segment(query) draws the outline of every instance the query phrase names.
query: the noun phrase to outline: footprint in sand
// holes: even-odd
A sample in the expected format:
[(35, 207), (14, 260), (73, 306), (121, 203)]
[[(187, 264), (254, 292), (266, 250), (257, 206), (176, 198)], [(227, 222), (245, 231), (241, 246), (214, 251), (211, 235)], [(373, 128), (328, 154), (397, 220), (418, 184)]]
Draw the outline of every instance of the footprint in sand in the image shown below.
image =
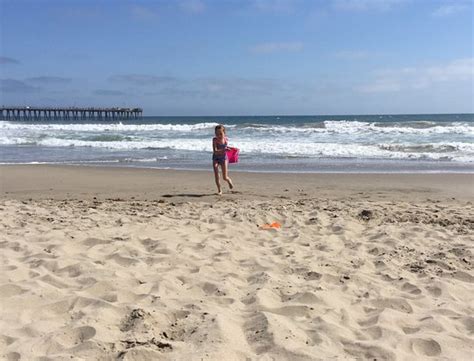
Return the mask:
[(244, 331), (248, 342), (257, 354), (261, 354), (270, 350), (274, 347), (274, 342), (273, 335), (268, 331), (269, 323), (267, 318), (264, 313), (260, 312), (256, 312), (250, 316), (244, 324)]
[(380, 248), (374, 247), (372, 248), (367, 252), (370, 254), (376, 256), (381, 255), (379, 254), (384, 253), (378, 249)]
[(382, 328), (378, 326), (374, 326), (363, 330), (370, 338), (375, 340), (381, 338), (383, 334), (383, 332)]
[(55, 335), (54, 340), (62, 346), (66, 348), (70, 348), (82, 343), (92, 338), (96, 335), (96, 330), (94, 327), (86, 326), (82, 326), (77, 328), (65, 330), (56, 336)]
[(153, 252), (158, 246), (159, 248), (160, 242), (157, 240), (148, 238), (140, 241), (140, 242), (144, 247), (147, 252)]
[[(117, 302), (118, 298), (117, 294), (117, 290), (113, 284), (113, 283), (105, 281), (93, 282), (89, 287), (84, 289), (84, 293), (93, 298), (103, 300), (109, 302)], [(127, 292), (123, 291), (122, 298), (128, 297), (131, 302), (136, 296), (133, 292)]]
[(120, 331), (125, 332), (127, 332), (136, 329), (140, 326), (143, 327), (146, 318), (150, 317), (149, 313), (139, 308), (135, 308), (137, 309), (133, 309), (130, 313), (125, 316), (121, 323), (120, 327)]
[(432, 339), (415, 339), (411, 341), (412, 345), (412, 349), (416, 355), (425, 356), (429, 356), (431, 357), (440, 355), (442, 350), (440, 345), (439, 344), (439, 343)]
[(43, 305), (36, 311), (36, 315), (40, 318), (49, 318), (53, 316), (60, 315), (65, 315), (70, 311), (72, 307), (72, 303), (68, 300), (59, 300), (61, 301), (57, 301)]
[(379, 315), (375, 315), (375, 316), (370, 317), (364, 320), (358, 321), (358, 324), (363, 327), (367, 327), (372, 326), (377, 324), (379, 320)]
[(419, 319), (419, 321), (421, 324), (424, 331), (428, 331), (427, 330), (438, 333), (444, 332), (445, 330), (444, 326), (433, 317), (432, 316), (428, 316), (423, 318)]
[(272, 254), (275, 255), (282, 255), (284, 253), (285, 249), (282, 247), (278, 247), (271, 249)]
[(466, 329), (469, 334), (470, 334), (474, 333), (474, 317), (463, 317), (461, 320), (462, 323)]
[(4, 349), (5, 348), (9, 345), (13, 343), (13, 342), (17, 339), (12, 337), (4, 335), (0, 335), (0, 349)]
[(422, 293), (422, 291), (416, 286), (408, 282), (407, 282), (403, 284), (401, 288), (403, 292), (406, 292), (414, 295), (418, 295)]
[(79, 263), (72, 265), (61, 268), (54, 272), (56, 274), (60, 275), (65, 274), (69, 277), (71, 278), (75, 278), (81, 275), (82, 273), (82, 268), (80, 263)]
[(442, 289), (436, 286), (430, 286), (426, 287), (426, 289), (430, 294), (436, 297), (437, 297), (441, 296), (442, 292)]
[(21, 354), (16, 352), (10, 352), (5, 355), (5, 357), (6, 361), (17, 361), (21, 360)]
[(333, 225), (332, 227), (331, 225), (331, 230), (332, 234), (343, 234), (344, 232), (344, 227), (343, 227), (339, 225)]
[(402, 327), (403, 332), (406, 334), (413, 334), (419, 331), (420, 329), (420, 327), (414, 327), (404, 326), (406, 327)]
[(307, 336), (308, 336), (309, 340), (307, 341), (307, 345), (310, 346), (318, 345), (325, 341), (323, 339), (320, 335), (318, 331), (310, 329), (305, 331)]
[(314, 271), (309, 271), (304, 275), (304, 279), (308, 281), (311, 280), (317, 280), (321, 279), (322, 275), (322, 274), (319, 273)]
[(410, 313), (414, 312), (410, 304), (404, 299), (390, 298), (385, 298), (387, 299), (382, 299), (374, 300), (373, 303), (374, 307), (381, 308), (381, 309), (390, 308), (394, 310), (406, 313)]
[(60, 277), (56, 277), (52, 275), (47, 274), (38, 279), (42, 280), (41, 281), (59, 289), (66, 289), (72, 287), (71, 285), (64, 283)]
[(139, 262), (135, 259), (127, 257), (121, 256), (120, 254), (116, 253), (113, 254), (107, 257), (107, 259), (111, 259), (117, 263), (119, 265), (123, 267), (129, 267), (134, 265), (138, 263)]
[(225, 296), (226, 294), (226, 292), (222, 290), (216, 285), (212, 283), (208, 282), (206, 282), (202, 284), (202, 289), (205, 293), (206, 295), (211, 296), (209, 295), (221, 296)]
[(41, 275), (40, 273), (33, 271), (29, 271), (28, 274), (28, 276), (32, 279), (37, 277)]
[(12, 284), (5, 284), (1, 286), (0, 287), (0, 298), (8, 298), (14, 296), (19, 295), (27, 291), (25, 290), (19, 286)]
[(474, 283), (474, 276), (466, 272), (461, 271), (457, 271), (452, 274), (452, 275), (454, 278), (467, 283)]
[(315, 246), (316, 250), (323, 252), (331, 252), (332, 250), (331, 248), (326, 245), (322, 244)]
[(192, 312), (185, 310), (181, 310), (174, 313), (171, 318), (171, 325), (161, 333), (165, 338), (174, 341), (191, 343), (195, 345), (200, 345), (204, 344), (210, 340), (214, 340), (220, 332), (218, 325), (216, 323), (216, 316), (205, 312)]
[(271, 276), (265, 272), (259, 272), (257, 273), (256, 273), (247, 278), (247, 282), (251, 284), (263, 284), (267, 282), (267, 281), (271, 279)]
[(94, 238), (89, 238), (82, 242), (85, 246), (91, 247), (90, 248), (95, 246), (98, 245), (104, 244), (108, 244), (112, 242), (111, 240), (107, 240)]
[(344, 351), (358, 360), (366, 360), (389, 361), (396, 360), (396, 357), (394, 353), (382, 347), (368, 344), (345, 342), (343, 340)]
[[(379, 272), (387, 268), (387, 266), (382, 257), (379, 257), (373, 261), (373, 263), (375, 267)], [(388, 279), (388, 281), (391, 281), (393, 279)]]
[(282, 302), (289, 302), (289, 301), (297, 303), (310, 304), (324, 304), (324, 301), (323, 301), (313, 293), (309, 292), (299, 292), (292, 294), (288, 295), (283, 293), (280, 297)]

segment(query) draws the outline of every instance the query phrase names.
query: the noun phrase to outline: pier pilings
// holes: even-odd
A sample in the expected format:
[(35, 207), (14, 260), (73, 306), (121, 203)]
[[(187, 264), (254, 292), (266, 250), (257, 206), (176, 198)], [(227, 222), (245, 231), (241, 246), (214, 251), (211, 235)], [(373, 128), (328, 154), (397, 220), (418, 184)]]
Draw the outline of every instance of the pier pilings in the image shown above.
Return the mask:
[(115, 107), (109, 108), (87, 107), (31, 107), (27, 106), (21, 107), (0, 107), (1, 120), (25, 120), (30, 121), (53, 120), (99, 120), (116, 120), (139, 119), (143, 116), (143, 112), (142, 108), (125, 108)]

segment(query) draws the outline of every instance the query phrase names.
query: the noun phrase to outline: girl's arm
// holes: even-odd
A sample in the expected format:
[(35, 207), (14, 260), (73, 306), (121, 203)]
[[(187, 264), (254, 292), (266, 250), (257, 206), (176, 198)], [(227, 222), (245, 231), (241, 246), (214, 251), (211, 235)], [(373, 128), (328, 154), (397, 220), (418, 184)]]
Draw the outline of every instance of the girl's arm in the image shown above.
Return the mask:
[(222, 150), (218, 149), (217, 144), (217, 139), (215, 138), (213, 138), (213, 153), (215, 153), (219, 154), (221, 151)]

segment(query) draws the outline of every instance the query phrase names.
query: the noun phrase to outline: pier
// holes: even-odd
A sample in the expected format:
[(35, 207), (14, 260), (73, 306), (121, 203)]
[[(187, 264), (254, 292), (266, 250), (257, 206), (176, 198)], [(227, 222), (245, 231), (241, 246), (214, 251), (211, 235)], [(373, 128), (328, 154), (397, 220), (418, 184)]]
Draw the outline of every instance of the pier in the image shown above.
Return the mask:
[(142, 117), (143, 111), (141, 108), (131, 108), (115, 107), (109, 108), (87, 107), (35, 107), (26, 106), (22, 107), (1, 107), (1, 120), (26, 120), (30, 121), (51, 120), (116, 120), (139, 119)]

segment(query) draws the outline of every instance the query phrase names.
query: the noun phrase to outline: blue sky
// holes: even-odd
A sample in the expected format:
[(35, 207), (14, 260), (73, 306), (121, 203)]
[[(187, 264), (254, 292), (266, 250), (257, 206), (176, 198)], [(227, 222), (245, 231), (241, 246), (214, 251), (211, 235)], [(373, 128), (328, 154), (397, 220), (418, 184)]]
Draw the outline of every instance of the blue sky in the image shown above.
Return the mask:
[(146, 115), (235, 115), (429, 113), (474, 112), (473, 0), (467, 0), (187, 0), (165, 1), (81, 0), (0, 0), (0, 104), (13, 105), (142, 106)]

